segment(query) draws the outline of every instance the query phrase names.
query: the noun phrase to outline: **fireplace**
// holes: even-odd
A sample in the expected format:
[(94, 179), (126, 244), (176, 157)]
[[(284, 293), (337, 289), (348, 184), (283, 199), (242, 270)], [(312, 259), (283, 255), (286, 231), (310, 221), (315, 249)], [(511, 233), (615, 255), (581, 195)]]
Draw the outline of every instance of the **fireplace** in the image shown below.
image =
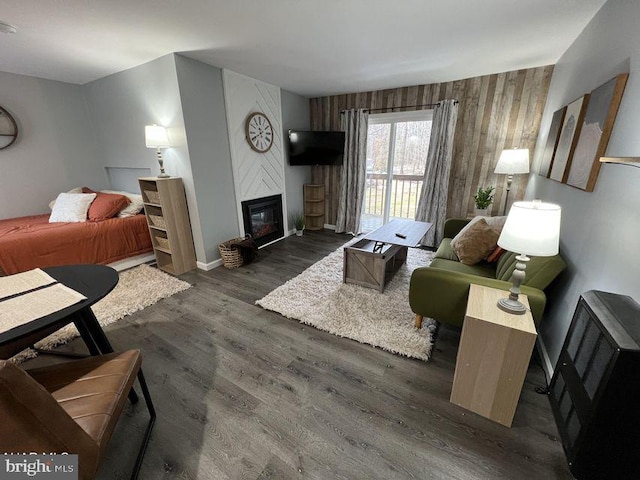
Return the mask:
[(284, 229), (282, 207), (282, 195), (271, 196), (242, 202), (242, 208), (245, 234), (250, 234), (256, 243), (260, 246), (280, 238), (284, 236)]

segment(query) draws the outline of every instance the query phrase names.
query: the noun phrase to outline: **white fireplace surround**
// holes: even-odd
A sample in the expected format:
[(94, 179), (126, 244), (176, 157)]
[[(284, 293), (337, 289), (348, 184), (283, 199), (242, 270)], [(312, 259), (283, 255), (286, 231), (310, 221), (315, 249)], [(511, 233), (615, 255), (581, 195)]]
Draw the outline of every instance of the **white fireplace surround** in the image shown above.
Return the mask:
[[(236, 208), (241, 236), (245, 234), (241, 202), (279, 194), (282, 196), (283, 220), (285, 235), (288, 230), (285, 181), (285, 155), (284, 155), (280, 88), (225, 69), (223, 69), (223, 81), (227, 121), (229, 128), (230, 149), (234, 182)], [(268, 152), (260, 153), (252, 150), (245, 138), (245, 120), (253, 112), (262, 112), (268, 117), (273, 127), (274, 137), (273, 145)]]

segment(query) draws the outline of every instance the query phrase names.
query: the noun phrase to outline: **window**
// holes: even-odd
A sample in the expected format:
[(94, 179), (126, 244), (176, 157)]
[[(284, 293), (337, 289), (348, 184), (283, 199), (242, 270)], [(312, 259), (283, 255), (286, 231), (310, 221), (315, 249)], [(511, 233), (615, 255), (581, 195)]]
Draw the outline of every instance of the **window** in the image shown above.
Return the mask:
[(414, 219), (422, 186), (431, 132), (433, 111), (429, 110), (379, 114), (371, 114), (369, 118), (367, 148), (367, 168), (365, 196), (361, 225), (362, 231), (370, 231), (381, 226), (394, 218), (403, 218)]

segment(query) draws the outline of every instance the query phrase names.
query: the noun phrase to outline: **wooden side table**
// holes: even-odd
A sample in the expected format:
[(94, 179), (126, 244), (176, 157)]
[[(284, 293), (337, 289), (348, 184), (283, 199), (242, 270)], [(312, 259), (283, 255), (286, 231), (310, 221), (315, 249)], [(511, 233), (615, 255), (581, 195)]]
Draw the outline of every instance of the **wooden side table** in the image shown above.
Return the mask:
[[(531, 312), (522, 315), (513, 315), (500, 310), (496, 305), (497, 300), (509, 294), (505, 291), (472, 284), (470, 288), (465, 318), (457, 358), (453, 386), (450, 401), (455, 404), (506, 426), (511, 426), (537, 335)], [(520, 295), (519, 299), (528, 309), (529, 305), (526, 295)]]

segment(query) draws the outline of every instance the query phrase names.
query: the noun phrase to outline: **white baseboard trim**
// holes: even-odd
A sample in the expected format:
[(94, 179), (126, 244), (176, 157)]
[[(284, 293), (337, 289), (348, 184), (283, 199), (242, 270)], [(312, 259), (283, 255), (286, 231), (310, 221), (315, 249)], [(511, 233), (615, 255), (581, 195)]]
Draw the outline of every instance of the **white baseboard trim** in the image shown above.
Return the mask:
[(155, 262), (156, 258), (152, 251), (151, 253), (146, 253), (127, 258), (108, 264), (112, 268), (119, 272), (126, 270), (145, 263)]
[(324, 228), (327, 229), (335, 231), (336, 229), (336, 225), (326, 224), (324, 224)]
[(222, 265), (223, 263), (222, 259), (218, 259), (211, 262), (206, 263), (198, 261), (196, 263), (197, 268), (201, 270), (208, 271), (209, 271)]
[(539, 353), (543, 362), (543, 367), (546, 373), (549, 380), (550, 381), (553, 375), (554, 369), (552, 364), (547, 350), (540, 336), (538, 336), (537, 345)]

